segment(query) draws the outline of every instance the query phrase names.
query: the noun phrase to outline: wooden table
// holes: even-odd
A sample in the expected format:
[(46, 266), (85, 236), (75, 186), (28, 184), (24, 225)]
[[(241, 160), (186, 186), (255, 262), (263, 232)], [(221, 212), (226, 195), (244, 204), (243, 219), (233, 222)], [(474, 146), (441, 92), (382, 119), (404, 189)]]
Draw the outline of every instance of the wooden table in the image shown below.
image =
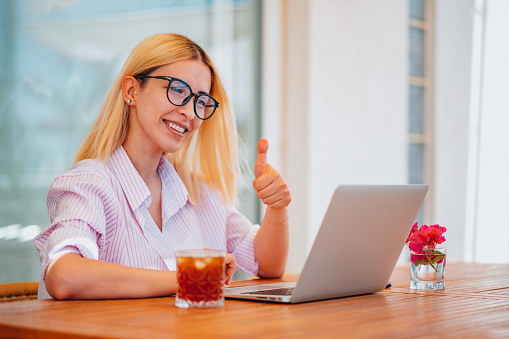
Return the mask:
[[(487, 264), (448, 263), (446, 275), (446, 289), (441, 291), (414, 291), (409, 289), (409, 265), (397, 266), (391, 278), (393, 287), (380, 293), (293, 305), (283, 305), (258, 302), (227, 300), (224, 308), (212, 309), (181, 309), (174, 307), (174, 297), (131, 300), (75, 301), (30, 300), (0, 304), (0, 337), (47, 338), (105, 338), (287, 338), (386, 338), (434, 338), (463, 337), (472, 338), (509, 337), (509, 265)], [(233, 285), (243, 285), (246, 281), (237, 281)], [(271, 282), (274, 280), (264, 280), (257, 283)], [(282, 280), (295, 280), (291, 276)]]

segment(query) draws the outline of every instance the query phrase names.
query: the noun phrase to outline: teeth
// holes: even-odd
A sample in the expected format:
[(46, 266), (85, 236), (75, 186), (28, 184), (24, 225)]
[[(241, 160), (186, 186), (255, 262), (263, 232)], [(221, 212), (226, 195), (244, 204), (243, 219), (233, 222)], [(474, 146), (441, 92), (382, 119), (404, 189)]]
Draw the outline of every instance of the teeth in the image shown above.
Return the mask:
[(184, 133), (185, 131), (185, 129), (175, 124), (170, 122), (166, 122), (169, 127), (179, 132), (180, 133)]

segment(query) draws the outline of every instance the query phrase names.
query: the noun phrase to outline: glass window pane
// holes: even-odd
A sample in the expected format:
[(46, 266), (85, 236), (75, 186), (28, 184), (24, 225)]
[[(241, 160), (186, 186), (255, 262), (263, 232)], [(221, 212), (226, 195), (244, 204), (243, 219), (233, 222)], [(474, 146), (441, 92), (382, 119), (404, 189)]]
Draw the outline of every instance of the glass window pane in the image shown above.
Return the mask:
[(425, 0), (409, 0), (409, 14), (410, 18), (423, 21), (425, 20)]
[(424, 134), (424, 107), (425, 103), (424, 101), (425, 95), (425, 91), (424, 87), (420, 86), (410, 85), (409, 88), (408, 106), (408, 110), (409, 126), (408, 124), (409, 133), (414, 134)]
[[(259, 101), (260, 6), (256, 0), (206, 0), (172, 1), (165, 0), (59, 1), (0, 0), (0, 41), (2, 48), (0, 61), (0, 241), (4, 226), (15, 225), (27, 226), (37, 224), (44, 228), (50, 223), (46, 207), (46, 197), (52, 180), (70, 169), (78, 146), (92, 123), (108, 90), (133, 47), (148, 35), (164, 32), (173, 32), (185, 35), (204, 47), (215, 63), (228, 91), (235, 110), (245, 158), (256, 159), (256, 144), (259, 134)], [(252, 188), (241, 192), (243, 199), (240, 209), (252, 222), (259, 222), (259, 200)], [(0, 283), (23, 279), (7, 274), (0, 276)], [(18, 253), (0, 242), (0, 257), (7, 260), (3, 250)], [(37, 252), (30, 241), (23, 249), (29, 248), (38, 262)], [(9, 272), (2, 264), (0, 259), (0, 271)], [(39, 280), (28, 276), (25, 280)]]
[(420, 143), (414, 143), (409, 143), (408, 158), (409, 162), (408, 163), (408, 175), (410, 184), (420, 184), (424, 183), (424, 154), (425, 148), (424, 144)]
[(425, 35), (424, 30), (419, 28), (413, 27), (409, 27), (409, 75), (415, 77), (424, 77), (425, 71), (424, 61), (425, 59)]

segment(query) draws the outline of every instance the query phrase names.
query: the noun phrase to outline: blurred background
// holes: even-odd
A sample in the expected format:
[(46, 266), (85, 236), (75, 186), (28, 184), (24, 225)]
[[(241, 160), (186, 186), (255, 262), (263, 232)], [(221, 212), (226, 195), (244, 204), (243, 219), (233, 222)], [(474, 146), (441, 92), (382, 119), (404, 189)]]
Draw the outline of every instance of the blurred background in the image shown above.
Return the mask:
[[(256, 157), (256, 143), (261, 136), (270, 139), (268, 160), (282, 172), (291, 188), (293, 201), (290, 206), (291, 244), (288, 272), (300, 272), (336, 185), (343, 183), (373, 184), (429, 183), (430, 191), (417, 219), (420, 223), (445, 225), (449, 260), (509, 263), (509, 132), (508, 80), (509, 76), (509, 1), (505, 0), (180, 0), (0, 0), (0, 283), (40, 279), (39, 258), (31, 239), (50, 223), (46, 209), (46, 194), (53, 179), (70, 169), (76, 149), (92, 123), (106, 93), (132, 48), (145, 37), (160, 32), (182, 33), (200, 44), (214, 60), (234, 105), (242, 143), (241, 151), (252, 167)], [(240, 189), (239, 209), (254, 223), (259, 223), (264, 212), (251, 186), (252, 174), (245, 171)], [(399, 262), (409, 261), (404, 250)]]

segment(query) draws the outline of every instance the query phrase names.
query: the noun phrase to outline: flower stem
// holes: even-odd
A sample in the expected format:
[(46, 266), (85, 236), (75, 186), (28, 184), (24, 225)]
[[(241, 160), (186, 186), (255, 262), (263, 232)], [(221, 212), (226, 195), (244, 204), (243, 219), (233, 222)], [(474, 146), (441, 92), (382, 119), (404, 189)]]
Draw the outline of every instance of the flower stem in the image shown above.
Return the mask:
[(431, 258), (429, 255), (428, 257), (429, 251), (430, 250), (426, 250), (426, 260), (430, 266), (434, 269), (437, 274), (438, 272), (438, 271), (436, 267), (434, 266), (431, 260)]
[(428, 264), (435, 270), (435, 272), (439, 273), (438, 272), (438, 271), (436, 267), (431, 263)]

